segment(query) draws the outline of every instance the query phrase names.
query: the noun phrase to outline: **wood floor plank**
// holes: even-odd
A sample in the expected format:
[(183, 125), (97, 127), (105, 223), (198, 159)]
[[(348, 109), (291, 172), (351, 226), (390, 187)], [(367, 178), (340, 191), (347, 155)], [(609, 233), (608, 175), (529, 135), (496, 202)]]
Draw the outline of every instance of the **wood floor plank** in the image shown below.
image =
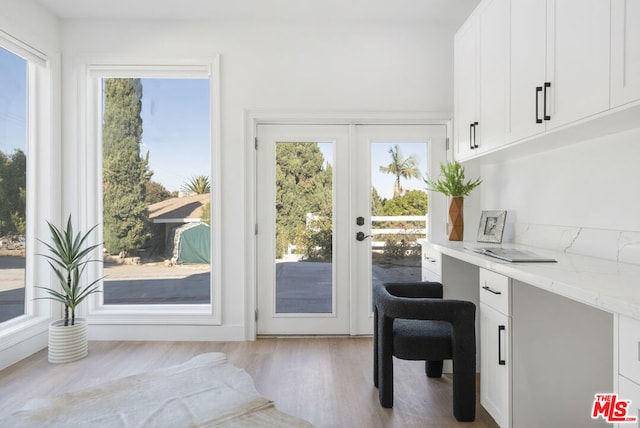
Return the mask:
[(422, 427), (467, 427), (492, 428), (498, 426), (478, 403), (476, 421), (472, 423), (458, 423), (453, 416), (451, 407), (452, 391), (451, 377), (446, 375), (439, 379), (426, 379), (423, 363), (395, 360), (395, 393), (393, 409), (383, 409), (378, 402), (377, 391), (372, 382), (372, 338), (331, 337), (326, 338), (263, 338), (250, 342), (90, 342), (90, 355), (81, 361), (60, 365), (48, 364), (46, 349), (0, 372), (0, 416), (8, 414), (23, 406), (28, 400), (86, 388), (110, 380), (154, 369), (182, 363), (196, 355), (206, 352), (225, 352), (231, 363), (246, 370), (253, 378), (258, 391), (273, 401), (280, 410), (307, 420), (319, 427), (344, 427), (401, 428)]

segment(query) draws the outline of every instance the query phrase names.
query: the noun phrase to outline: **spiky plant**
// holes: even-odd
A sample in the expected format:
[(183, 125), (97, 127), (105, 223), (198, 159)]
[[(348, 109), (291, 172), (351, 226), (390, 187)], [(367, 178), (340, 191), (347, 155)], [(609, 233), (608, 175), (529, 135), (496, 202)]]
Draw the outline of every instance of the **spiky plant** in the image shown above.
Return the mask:
[(75, 325), (75, 311), (79, 304), (92, 293), (99, 292), (99, 281), (103, 278), (98, 278), (85, 286), (81, 286), (81, 278), (88, 263), (100, 261), (88, 259), (92, 251), (101, 244), (85, 246), (85, 242), (97, 225), (94, 226), (84, 235), (79, 232), (74, 236), (71, 218), (70, 214), (65, 229), (60, 229), (48, 221), (52, 244), (40, 240), (49, 250), (50, 254), (40, 254), (45, 257), (52, 268), (58, 280), (60, 288), (48, 287), (37, 287), (45, 290), (50, 296), (40, 298), (58, 301), (64, 305), (64, 326)]
[(483, 182), (480, 178), (465, 181), (465, 175), (464, 168), (459, 162), (455, 161), (440, 165), (441, 176), (434, 181), (427, 176), (424, 180), (427, 186), (428, 190), (435, 191), (451, 197), (465, 197), (469, 195), (471, 191)]
[(191, 177), (189, 181), (182, 187), (184, 191), (191, 192), (197, 194), (206, 194), (211, 192), (211, 188), (208, 176), (200, 175)]

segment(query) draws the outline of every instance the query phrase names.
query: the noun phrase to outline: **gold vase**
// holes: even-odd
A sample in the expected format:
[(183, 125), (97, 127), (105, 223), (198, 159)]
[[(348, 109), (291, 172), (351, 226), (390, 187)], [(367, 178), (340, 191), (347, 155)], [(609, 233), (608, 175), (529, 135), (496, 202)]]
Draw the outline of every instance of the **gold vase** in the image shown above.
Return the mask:
[(464, 226), (463, 211), (463, 197), (453, 197), (450, 204), (449, 211), (449, 222), (450, 228), (449, 241), (462, 241), (463, 239)]

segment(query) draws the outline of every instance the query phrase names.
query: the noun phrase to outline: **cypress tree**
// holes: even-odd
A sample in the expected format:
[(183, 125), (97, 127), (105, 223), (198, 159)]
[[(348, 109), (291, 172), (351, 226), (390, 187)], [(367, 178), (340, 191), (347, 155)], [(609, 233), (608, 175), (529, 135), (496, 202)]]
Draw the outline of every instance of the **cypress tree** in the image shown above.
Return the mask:
[(150, 235), (149, 228), (148, 205), (145, 201), (146, 191), (146, 183), (150, 181), (151, 173), (148, 167), (148, 159), (140, 157), (140, 145), (142, 138), (142, 119), (140, 115), (142, 104), (142, 86), (140, 79), (124, 78), (110, 78), (104, 80), (104, 92), (105, 102), (103, 124), (103, 175), (104, 193), (103, 200), (104, 244), (107, 251), (111, 254), (128, 253), (142, 247)]

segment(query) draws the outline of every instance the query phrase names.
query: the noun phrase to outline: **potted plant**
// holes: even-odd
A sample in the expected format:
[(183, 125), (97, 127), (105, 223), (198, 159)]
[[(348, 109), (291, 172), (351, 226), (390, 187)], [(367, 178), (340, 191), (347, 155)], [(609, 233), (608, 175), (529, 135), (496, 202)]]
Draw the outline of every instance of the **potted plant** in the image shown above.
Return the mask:
[(83, 358), (88, 354), (87, 326), (86, 319), (76, 318), (75, 311), (79, 304), (91, 294), (99, 291), (99, 282), (102, 278), (91, 281), (88, 285), (82, 285), (82, 277), (88, 263), (96, 261), (89, 258), (92, 251), (101, 244), (89, 245), (85, 244), (91, 233), (97, 226), (92, 227), (87, 233), (83, 234), (79, 232), (74, 235), (70, 214), (65, 229), (60, 229), (48, 221), (52, 244), (40, 240), (49, 250), (49, 254), (42, 254), (47, 260), (58, 280), (59, 287), (37, 287), (45, 290), (49, 295), (41, 298), (57, 301), (64, 305), (64, 319), (52, 322), (49, 327), (48, 358), (51, 363), (61, 363), (73, 361)]
[(456, 241), (462, 241), (464, 229), (463, 212), (463, 203), (464, 197), (468, 196), (472, 190), (483, 182), (480, 178), (465, 181), (465, 175), (464, 168), (459, 162), (455, 161), (444, 164), (440, 163), (440, 170), (441, 174), (439, 178), (434, 181), (427, 176), (424, 180), (427, 185), (427, 189), (441, 193), (452, 198), (449, 209), (449, 222), (451, 226), (449, 240)]

